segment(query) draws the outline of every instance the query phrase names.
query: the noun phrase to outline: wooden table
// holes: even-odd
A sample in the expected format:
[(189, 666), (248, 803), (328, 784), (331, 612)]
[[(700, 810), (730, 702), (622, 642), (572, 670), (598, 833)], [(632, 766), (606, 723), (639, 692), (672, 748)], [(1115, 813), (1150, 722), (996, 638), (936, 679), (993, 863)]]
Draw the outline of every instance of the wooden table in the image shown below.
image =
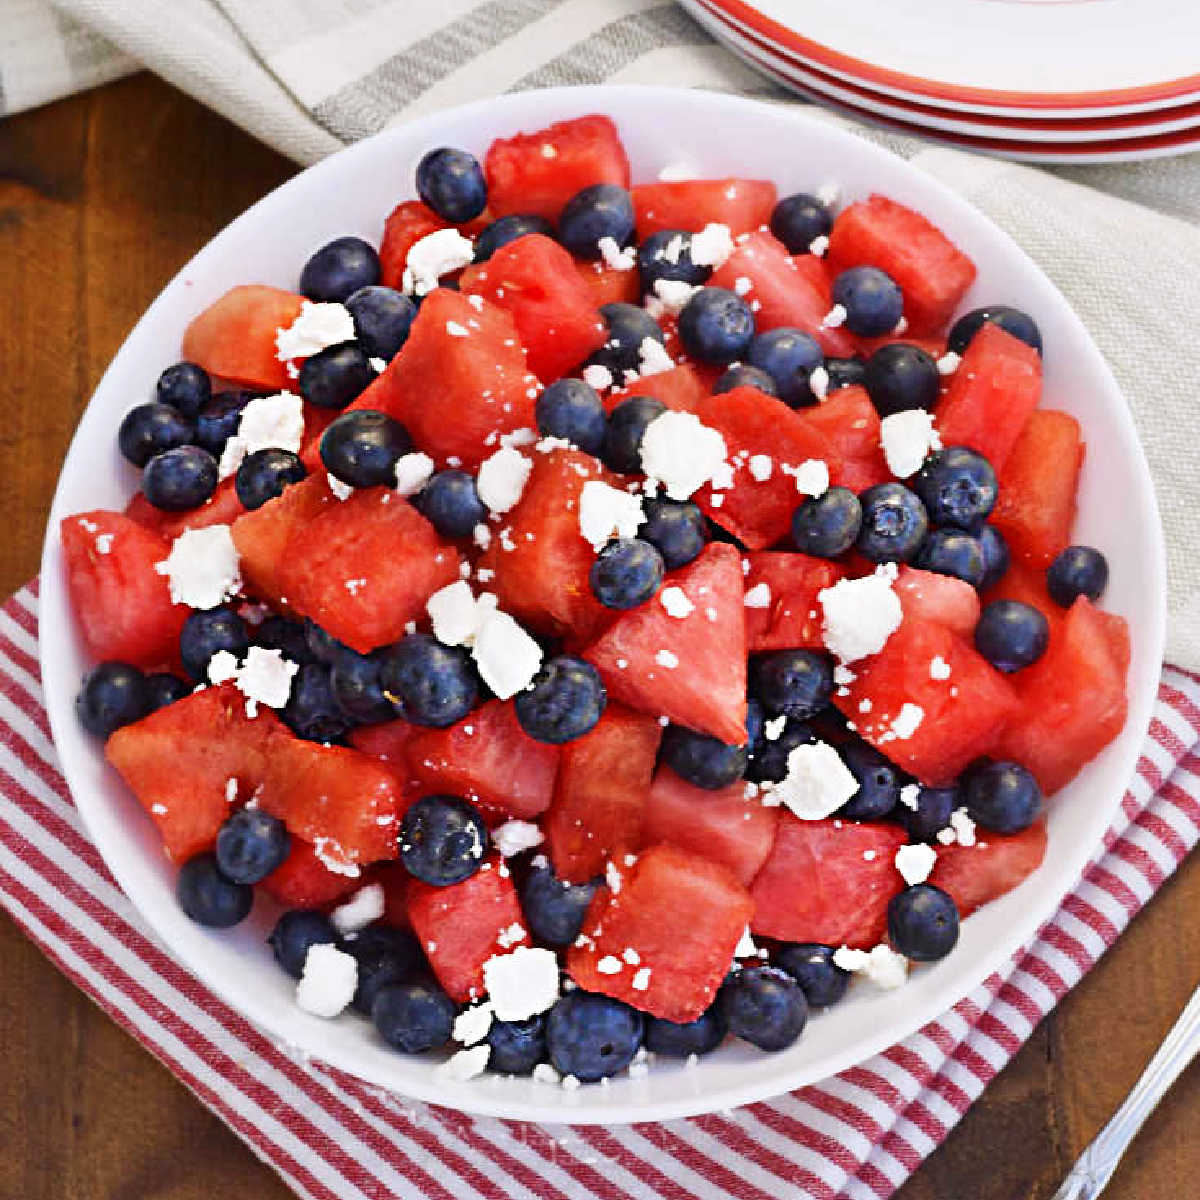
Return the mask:
[[(45, 519), (62, 456), (90, 391), (137, 317), (176, 270), (232, 217), (292, 173), (295, 167), (188, 98), (145, 75), (0, 123), (0, 500), (8, 534), (0, 542), (0, 586), (7, 595), (36, 571)], [(8, 920), (0, 917), (0, 1195), (28, 1200), (204, 1200), (214, 1195), (284, 1200), (286, 1187), (169, 1075), (56, 971)], [(900, 1200), (1037, 1200), (1051, 1195), (1074, 1158), (1124, 1096), (1200, 977), (1200, 862), (1183, 867), (1114, 949), (1035, 1035), (941, 1148), (899, 1193)], [(1110, 1188), (1111, 1200), (1185, 1200), (1200, 1193), (1200, 1072), (1185, 1076), (1143, 1132)]]

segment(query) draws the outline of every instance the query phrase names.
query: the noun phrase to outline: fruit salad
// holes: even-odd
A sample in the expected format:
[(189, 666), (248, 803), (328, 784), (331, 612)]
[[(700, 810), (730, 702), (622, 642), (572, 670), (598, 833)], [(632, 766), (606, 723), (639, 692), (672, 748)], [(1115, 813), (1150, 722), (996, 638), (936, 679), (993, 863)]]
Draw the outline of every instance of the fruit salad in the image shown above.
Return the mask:
[(117, 429), (120, 451), (143, 475), (126, 510), (75, 513), (60, 526), (67, 581), (81, 639), (93, 661), (76, 710), (178, 867), (177, 902), (194, 922), (227, 929), (258, 909), (299, 1006), (317, 1018), (370, 1021), (382, 1042), (402, 1053), (440, 1052), (454, 1080), (494, 1071), (572, 1087), (647, 1070), (652, 1055), (694, 1060), (733, 1036), (769, 1052), (793, 1046), (810, 1016), (855, 988), (891, 988), (954, 950), (962, 920), (1036, 871), (1046, 850), (1045, 806), (1124, 726), (1128, 625), (1099, 607), (1109, 568), (1101, 549), (1071, 543), (1085, 435), (1073, 416), (1042, 406), (1042, 336), (1032, 317), (1006, 304), (960, 311), (977, 273), (970, 258), (922, 215), (883, 195), (844, 196), (814, 176), (810, 191), (781, 196), (768, 179), (632, 179), (615, 124), (595, 114), (493, 142), (481, 161), (462, 148), (431, 148), (375, 244), (347, 235), (315, 249), (290, 288), (240, 282), (192, 320), (171, 365)]

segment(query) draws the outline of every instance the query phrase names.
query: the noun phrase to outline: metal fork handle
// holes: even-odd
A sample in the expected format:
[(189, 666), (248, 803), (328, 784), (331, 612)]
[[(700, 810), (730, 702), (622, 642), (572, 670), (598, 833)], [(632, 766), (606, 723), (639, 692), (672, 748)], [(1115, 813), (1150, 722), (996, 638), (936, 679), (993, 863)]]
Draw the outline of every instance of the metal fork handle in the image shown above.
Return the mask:
[(1116, 1169), (1125, 1151), (1159, 1101), (1200, 1049), (1200, 988), (1198, 988), (1134, 1087), (1116, 1113), (1085, 1149), (1060, 1188), (1050, 1200), (1092, 1200), (1100, 1194)]

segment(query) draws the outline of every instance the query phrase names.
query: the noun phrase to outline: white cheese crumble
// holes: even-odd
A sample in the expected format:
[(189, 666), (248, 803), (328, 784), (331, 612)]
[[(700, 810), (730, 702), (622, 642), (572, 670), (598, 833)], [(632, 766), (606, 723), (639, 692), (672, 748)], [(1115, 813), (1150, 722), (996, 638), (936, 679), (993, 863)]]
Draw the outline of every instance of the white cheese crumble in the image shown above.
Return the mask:
[(512, 447), (502, 447), (481, 464), (476, 482), (479, 496), (484, 505), (492, 512), (498, 514), (506, 513), (516, 505), (520, 498), (532, 469), (532, 461)]
[(700, 288), (681, 280), (659, 279), (654, 281), (653, 290), (654, 296), (660, 304), (664, 312), (677, 315)]
[(469, 645), (473, 643), (483, 623), (496, 610), (496, 597), (490, 593), (483, 593), (477, 600), (466, 580), (458, 580), (441, 588), (430, 596), (426, 604), (426, 610), (431, 620), (433, 633), (437, 640), (448, 646)]
[(851, 662), (878, 653), (901, 623), (903, 614), (900, 601), (892, 586), (897, 574), (894, 564), (882, 564), (873, 575), (855, 579), (844, 579), (817, 594), (823, 613), (823, 640), (827, 648), (843, 662)]
[(213, 654), (208, 663), (206, 675), (209, 683), (215, 686), (231, 681), (237, 678), (239, 667), (237, 658), (228, 650), (220, 650)]
[(913, 783), (906, 785), (900, 789), (899, 796), (900, 803), (916, 812), (919, 806), (920, 785)]
[(225, 798), (227, 802), (232, 803), (236, 801), (238, 794), (239, 786), (236, 777), (231, 777), (226, 781), (225, 792)]
[(502, 858), (509, 858), (539, 845), (543, 842), (543, 835), (537, 824), (517, 819), (510, 819), (491, 831), (491, 842)]
[(175, 539), (167, 559), (155, 565), (156, 572), (168, 577), (172, 602), (198, 609), (216, 608), (239, 591), (242, 583), (239, 567), (239, 556), (233, 541), (229, 524), (216, 524), (202, 528), (186, 530)]
[(631, 494), (598, 480), (587, 480), (580, 492), (578, 516), (580, 532), (598, 553), (611, 537), (625, 538), (635, 537), (638, 529), (646, 520), (641, 497)]
[(328, 485), (331, 492), (339, 501), (345, 501), (352, 495), (355, 489), (351, 486), (338, 479), (333, 474), (328, 474), (327, 479)]
[(559, 995), (559, 971), (557, 957), (553, 951), (541, 948), (519, 947), (508, 954), (494, 956), (485, 961), (483, 968), (485, 989), (490, 998), (496, 1019), (503, 1021), (525, 1020), (552, 1007)]
[(975, 823), (964, 808), (958, 808), (951, 813), (949, 827), (940, 831), (937, 836), (939, 842), (946, 846), (956, 843), (965, 847), (971, 847), (977, 844)]
[(491, 1046), (485, 1043), (457, 1051), (453, 1055), (437, 1068), (439, 1073), (455, 1081), (466, 1082), (485, 1072), (491, 1053)]
[(763, 728), (764, 737), (768, 741), (775, 741), (779, 739), (786, 727), (788, 719), (786, 715), (780, 715), (765, 722)]
[(249, 455), (265, 449), (276, 448), (298, 453), (302, 446), (305, 427), (302, 398), (286, 391), (275, 395), (257, 398), (250, 401), (241, 412), (237, 432), (228, 439), (222, 452), (219, 464), (219, 476), (223, 479), (235, 473), (243, 460)]
[(662, 589), (659, 598), (662, 606), (669, 616), (679, 619), (687, 618), (696, 608), (682, 588), (675, 586), (670, 586)]
[(627, 271), (633, 269), (636, 264), (636, 248), (632, 247), (621, 248), (613, 237), (605, 236), (598, 239), (597, 245), (603, 261), (608, 268), (617, 271)]
[(496, 939), (497, 944), (507, 950), (527, 939), (527, 933), (524, 927), (518, 922), (514, 922), (500, 931)]
[(626, 947), (621, 956), (626, 963), (635, 966), (640, 965), (641, 959), (639, 952), (635, 949), (631, 947)]
[(344, 304), (333, 302), (315, 303), (305, 299), (298, 315), (290, 326), (277, 329), (275, 339), (278, 361), (286, 361), (310, 357), (333, 345), (354, 340), (356, 333), (352, 316)]
[(822, 257), (828, 252), (830, 241), (828, 235), (819, 235), (811, 241), (808, 248), (810, 253), (817, 257)]
[(97, 553), (101, 555), (106, 555), (110, 554), (115, 536), (113, 533), (98, 534), (95, 538), (94, 545)]
[(383, 917), (385, 909), (385, 893), (381, 883), (373, 883), (359, 889), (348, 901), (337, 907), (330, 913), (330, 919), (337, 930), (344, 935), (358, 932)]
[(941, 448), (941, 442), (934, 425), (933, 415), (924, 409), (911, 409), (888, 415), (881, 422), (881, 443), (889, 470), (898, 478), (907, 478), (915, 474), (931, 451)]
[(662, 484), (670, 498), (681, 501), (687, 499), (725, 465), (728, 451), (724, 438), (719, 432), (704, 425), (694, 414), (668, 410), (655, 418), (646, 428), (640, 450), (643, 469), (648, 477)]
[(827, 369), (823, 366), (816, 366), (809, 375), (809, 389), (819, 401), (827, 400), (830, 379)]
[(929, 670), (930, 678), (936, 681), (943, 681), (949, 678), (951, 673), (951, 668), (944, 658), (939, 655), (931, 659)]
[(655, 662), (659, 665), (667, 669), (676, 669), (679, 665), (679, 659), (674, 653), (666, 649), (659, 649), (655, 655)]
[[(646, 991), (649, 986), (651, 974), (651, 968), (647, 967), (640, 967), (634, 974), (629, 984), (633, 990)], [(633, 1074), (633, 1069), (631, 1066), (630, 1071), (631, 1077)]]
[(676, 365), (663, 344), (653, 337), (645, 337), (641, 342), (638, 349), (639, 361), (639, 373), (641, 377), (647, 377), (672, 370)]
[(902, 986), (907, 980), (907, 960), (885, 944), (879, 944), (870, 951), (851, 950), (844, 946), (834, 952), (833, 963), (841, 969), (861, 975), (881, 988), (890, 989)]
[(947, 351), (942, 357), (937, 360), (937, 368), (940, 375), (944, 377), (952, 375), (956, 372), (962, 361), (960, 356), (955, 352), (951, 351)]
[(819, 498), (828, 490), (830, 483), (828, 465), (821, 459), (807, 459), (790, 472), (795, 480), (797, 491), (813, 498)]
[(773, 471), (773, 459), (768, 455), (759, 453), (751, 455), (748, 461), (748, 469), (753, 479), (759, 482), (766, 482), (771, 478)]
[(235, 683), (237, 688), (250, 701), (278, 709), (285, 706), (289, 698), (293, 679), (299, 670), (299, 664), (284, 658), (282, 650), (251, 646), (248, 651), (244, 662), (239, 669)]
[(847, 318), (847, 311), (843, 305), (835, 303), (831, 309), (821, 321), (821, 328), (837, 328), (843, 325)]
[(690, 245), (690, 257), (695, 266), (710, 266), (715, 270), (722, 266), (735, 250), (735, 244), (728, 226), (718, 223), (708, 223), (701, 232), (692, 234)]
[(606, 367), (600, 364), (593, 364), (584, 368), (582, 372), (583, 381), (598, 392), (606, 390), (613, 386), (614, 381), (611, 371)]
[(752, 290), (753, 286), (752, 280), (747, 276), (739, 276), (734, 281), (733, 289), (734, 293), (740, 297), (745, 297)]
[(493, 1009), (491, 1003), (486, 1002), (470, 1007), (458, 1014), (454, 1021), (452, 1033), (454, 1040), (465, 1046), (472, 1046), (481, 1041), (487, 1036), (493, 1022)]
[(787, 758), (787, 775), (771, 789), (772, 802), (785, 804), (801, 820), (819, 820), (830, 816), (859, 790), (859, 783), (830, 744), (819, 741), (794, 747)]
[(614, 975), (618, 974), (622, 971), (623, 967), (621, 960), (611, 954), (603, 956), (599, 959), (596, 965), (596, 969), (598, 973), (608, 975)]
[(351, 1003), (357, 986), (358, 964), (354, 957), (327, 943), (319, 943), (310, 947), (305, 957), (302, 975), (296, 987), (295, 997), (297, 1005), (304, 1011), (323, 1018), (335, 1018)]
[(754, 609), (764, 609), (769, 608), (771, 601), (771, 593), (769, 585), (765, 582), (759, 582), (747, 590), (744, 595), (744, 607)]
[(387, 361), (380, 357), (370, 357), (368, 362), (372, 369), (378, 374), (382, 374), (386, 369), (388, 364)]
[(474, 252), (473, 243), (456, 229), (450, 228), (436, 231), (419, 240), (409, 249), (402, 278), (402, 287), (406, 293), (423, 296), (437, 287), (441, 276), (469, 265), (473, 260)]
[(901, 846), (896, 852), (894, 862), (896, 868), (909, 887), (925, 882), (928, 878), (937, 860), (937, 851), (932, 847), (922, 843)]
[(620, 870), (612, 859), (605, 864), (605, 882), (609, 890), (614, 896), (619, 894), (623, 885), (623, 879)]
[(509, 614), (497, 610), (488, 614), (477, 633), (473, 649), (473, 656), (481, 676), (498, 699), (507, 700), (530, 684), (540, 667), (543, 657), (541, 647)]
[(448, 320), (445, 326), (447, 334), (452, 337), (461, 338), (465, 338), (470, 335), (470, 331), (467, 327), (456, 321), (452, 320)]
[(435, 464), (431, 457), (422, 452), (410, 452), (397, 459), (395, 470), (396, 491), (403, 496), (411, 496), (419, 492), (434, 472)]
[(755, 957), (757, 953), (757, 947), (752, 938), (749, 925), (743, 931), (733, 951), (734, 960)]
[(888, 731), (880, 736), (880, 741), (901, 740), (909, 740), (921, 724), (924, 718), (924, 710), (918, 705), (908, 702), (904, 702), (897, 716), (892, 719)]

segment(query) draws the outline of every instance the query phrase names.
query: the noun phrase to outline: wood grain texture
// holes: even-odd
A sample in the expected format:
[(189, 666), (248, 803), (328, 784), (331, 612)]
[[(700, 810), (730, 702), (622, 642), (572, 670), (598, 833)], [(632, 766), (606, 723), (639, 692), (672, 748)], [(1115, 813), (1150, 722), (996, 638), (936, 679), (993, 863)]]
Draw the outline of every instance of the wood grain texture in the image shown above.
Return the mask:
[[(10, 592), (34, 573), (54, 482), (75, 422), (104, 367), (144, 308), (177, 269), (230, 219), (293, 172), (293, 166), (169, 87), (143, 75), (0, 124), (0, 500), (8, 528), (0, 543), (0, 588)], [(213, 1194), (281, 1200), (291, 1193), (154, 1060), (57, 972), (5, 917), (0, 920), (0, 1195), (30, 1200), (208, 1200)], [(1192, 862), (1167, 886), (1119, 943), (1036, 1034), (940, 1149), (898, 1193), (899, 1200), (1047, 1200), (1074, 1158), (1124, 1096), (1200, 978), (1200, 868)], [(1114, 1200), (1181, 1200), (1196, 1195), (1200, 1168), (1200, 1072), (1185, 1076), (1148, 1124), (1106, 1194)]]

